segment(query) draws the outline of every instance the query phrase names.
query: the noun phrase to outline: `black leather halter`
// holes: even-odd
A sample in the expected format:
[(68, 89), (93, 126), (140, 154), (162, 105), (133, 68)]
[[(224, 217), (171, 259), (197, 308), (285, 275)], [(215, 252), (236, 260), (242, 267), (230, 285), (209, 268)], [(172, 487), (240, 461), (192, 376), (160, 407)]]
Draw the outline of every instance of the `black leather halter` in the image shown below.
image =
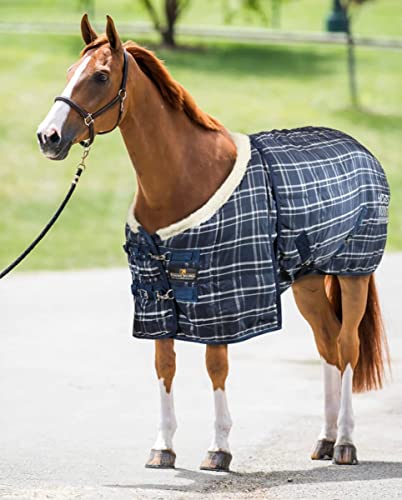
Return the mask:
[(81, 145), (88, 147), (93, 143), (95, 137), (94, 124), (94, 120), (114, 106), (116, 103), (120, 103), (118, 117), (115, 126), (108, 131), (97, 132), (100, 134), (105, 134), (111, 132), (119, 125), (124, 108), (124, 102), (126, 98), (126, 87), (128, 71), (128, 55), (126, 49), (124, 51), (123, 76), (118, 94), (108, 103), (94, 113), (90, 113), (83, 108), (68, 97), (58, 96), (55, 98), (55, 102), (60, 101), (64, 102), (82, 116), (85, 125), (89, 128), (89, 138), (81, 142)]

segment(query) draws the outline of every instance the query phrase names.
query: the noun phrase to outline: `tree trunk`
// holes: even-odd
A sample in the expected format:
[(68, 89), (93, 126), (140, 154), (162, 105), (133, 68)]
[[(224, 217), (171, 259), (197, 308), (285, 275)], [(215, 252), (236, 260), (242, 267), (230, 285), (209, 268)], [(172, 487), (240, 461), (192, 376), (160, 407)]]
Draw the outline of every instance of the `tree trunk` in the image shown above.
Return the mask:
[(176, 45), (173, 26), (170, 26), (161, 32), (162, 36), (163, 45), (165, 45), (172, 48), (176, 47)]
[(351, 101), (353, 107), (358, 108), (359, 106), (358, 94), (357, 87), (356, 68), (355, 47), (354, 38), (351, 31), (350, 20), (348, 20), (347, 39), (348, 63), (349, 84)]
[(165, 0), (166, 28), (162, 32), (162, 38), (164, 44), (170, 47), (176, 47), (175, 36), (175, 24), (179, 14), (179, 9), (178, 0)]

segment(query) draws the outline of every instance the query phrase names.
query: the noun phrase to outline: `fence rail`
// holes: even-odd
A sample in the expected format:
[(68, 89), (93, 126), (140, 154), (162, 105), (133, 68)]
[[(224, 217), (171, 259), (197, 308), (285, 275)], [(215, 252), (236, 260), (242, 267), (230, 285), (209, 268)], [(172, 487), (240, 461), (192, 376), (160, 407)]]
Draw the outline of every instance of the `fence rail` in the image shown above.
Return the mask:
[[(346, 43), (346, 35), (341, 33), (309, 32), (288, 32), (284, 31), (254, 28), (206, 26), (178, 25), (176, 30), (178, 35), (200, 38), (215, 38), (245, 42), (299, 43), (342, 44)], [(36, 33), (59, 34), (77, 34), (78, 27), (76, 23), (8, 23), (0, 22), (0, 33), (19, 33), (23, 34)], [(402, 49), (402, 38), (371, 37), (355, 36), (355, 45), (388, 49)], [(121, 34), (131, 36), (154, 33), (153, 25), (146, 23), (119, 23), (119, 30)], [(104, 28), (94, 23), (94, 27), (102, 31)]]

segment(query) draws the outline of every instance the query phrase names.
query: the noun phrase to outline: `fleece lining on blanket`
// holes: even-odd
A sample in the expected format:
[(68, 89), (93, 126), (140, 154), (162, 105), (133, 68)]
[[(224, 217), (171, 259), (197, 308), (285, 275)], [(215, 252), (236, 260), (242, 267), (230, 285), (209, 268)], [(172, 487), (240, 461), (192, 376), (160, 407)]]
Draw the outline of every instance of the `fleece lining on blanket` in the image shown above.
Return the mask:
[(126, 228), (126, 250), (133, 279), (132, 289), (135, 306), (133, 333), (135, 337), (154, 339), (168, 337), (205, 343), (232, 343), (282, 328), (280, 296), (299, 276), (312, 273), (357, 275), (372, 273), (377, 267), (384, 251), (388, 216), (389, 190), (385, 175), (378, 161), (354, 139), (336, 130), (307, 127), (300, 129), (265, 132), (249, 136), (233, 134), (238, 153), (235, 166), (225, 182), (204, 206), (186, 218), (151, 235), (147, 233), (135, 219), (132, 207)]

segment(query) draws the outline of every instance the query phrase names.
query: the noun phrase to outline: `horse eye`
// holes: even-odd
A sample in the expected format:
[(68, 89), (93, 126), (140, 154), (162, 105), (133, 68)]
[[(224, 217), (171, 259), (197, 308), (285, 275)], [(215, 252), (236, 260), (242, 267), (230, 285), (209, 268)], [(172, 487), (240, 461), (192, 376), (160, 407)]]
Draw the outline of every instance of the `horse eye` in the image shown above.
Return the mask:
[(98, 72), (94, 74), (95, 81), (102, 82), (102, 83), (108, 81), (108, 77), (109, 78), (107, 74), (102, 72)]

